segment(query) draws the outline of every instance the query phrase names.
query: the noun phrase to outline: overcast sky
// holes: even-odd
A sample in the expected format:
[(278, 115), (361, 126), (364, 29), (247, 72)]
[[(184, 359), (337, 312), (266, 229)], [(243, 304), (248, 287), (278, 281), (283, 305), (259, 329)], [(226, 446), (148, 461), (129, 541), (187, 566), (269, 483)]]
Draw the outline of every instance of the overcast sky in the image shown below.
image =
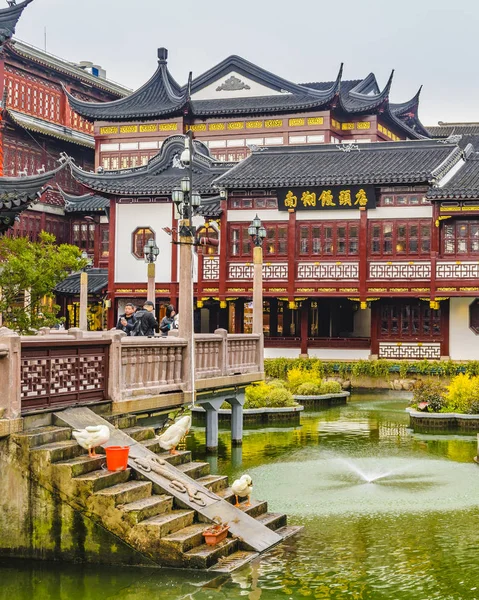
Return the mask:
[(372, 70), (383, 87), (392, 69), (396, 72), (391, 94), (392, 102), (402, 102), (411, 98), (422, 83), (420, 118), (425, 125), (443, 121), (479, 121), (479, 89), (477, 39), (479, 15), (479, 2), (475, 0), (346, 0), (331, 2), (316, 0), (242, 0), (235, 2), (220, 0), (36, 0), (25, 9), (17, 29), (17, 37), (43, 49), (45, 26), (47, 29), (47, 51), (72, 61), (91, 60), (107, 69), (107, 77), (135, 89), (149, 78), (156, 68), (156, 49), (161, 46), (168, 47), (170, 70), (179, 83), (185, 83), (190, 69), (197, 76), (231, 54), (237, 54), (287, 79), (297, 82), (333, 80), (341, 62), (345, 62), (344, 79), (363, 78)]

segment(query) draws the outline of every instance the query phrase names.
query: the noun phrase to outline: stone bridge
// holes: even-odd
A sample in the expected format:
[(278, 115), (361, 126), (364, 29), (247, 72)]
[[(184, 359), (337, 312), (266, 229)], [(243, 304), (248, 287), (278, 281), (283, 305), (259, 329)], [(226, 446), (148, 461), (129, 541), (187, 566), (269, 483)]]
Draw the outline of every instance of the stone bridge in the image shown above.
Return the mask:
[(189, 404), (192, 400), (192, 378), (194, 383), (196, 401), (204, 406), (209, 413), (207, 446), (213, 450), (217, 444), (217, 409), (225, 399), (231, 403), (233, 412), (233, 442), (240, 442), (242, 435), (242, 401), (238, 391), (247, 384), (263, 379), (263, 336), (253, 334), (229, 334), (221, 328), (212, 334), (195, 335), (194, 378), (186, 352), (187, 341), (175, 336), (164, 338), (129, 337), (120, 331), (86, 332), (76, 329), (65, 331), (42, 329), (36, 336), (20, 336), (6, 328), (0, 328), (0, 437), (29, 428), (28, 423), (46, 425), (54, 412), (68, 407), (87, 405), (106, 415), (138, 414), (142, 413), (153, 414)]

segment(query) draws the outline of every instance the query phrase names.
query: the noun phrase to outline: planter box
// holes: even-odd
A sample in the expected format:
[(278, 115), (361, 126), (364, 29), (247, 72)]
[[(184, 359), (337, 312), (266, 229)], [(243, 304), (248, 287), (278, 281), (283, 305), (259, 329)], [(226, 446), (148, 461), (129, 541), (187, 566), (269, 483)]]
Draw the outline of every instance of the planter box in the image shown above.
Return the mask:
[(222, 527), (211, 527), (203, 531), (203, 535), (205, 539), (205, 543), (210, 546), (213, 546), (217, 544), (226, 539), (228, 532), (230, 526), (226, 525)]
[[(305, 408), (300, 405), (292, 407), (270, 408), (248, 409), (244, 409), (243, 414), (243, 423), (245, 427), (249, 425), (254, 426), (261, 425), (265, 426), (282, 424), (289, 425), (298, 425), (300, 421), (300, 414)], [(197, 406), (191, 409), (192, 417), (192, 424), (198, 426), (204, 426), (206, 422), (206, 411), (201, 406)], [(218, 414), (218, 420), (220, 425), (222, 424), (228, 426), (231, 421), (231, 409), (219, 409)]]
[(347, 403), (347, 399), (350, 395), (350, 392), (345, 391), (337, 393), (321, 395), (310, 395), (306, 396), (302, 395), (294, 395), (295, 402), (296, 401), (307, 407), (328, 407), (340, 405), (344, 405)]
[(443, 413), (433, 413), (417, 411), (414, 409), (409, 408), (405, 410), (410, 414), (410, 428), (419, 433), (455, 432), (462, 433), (475, 433), (479, 432), (479, 414)]

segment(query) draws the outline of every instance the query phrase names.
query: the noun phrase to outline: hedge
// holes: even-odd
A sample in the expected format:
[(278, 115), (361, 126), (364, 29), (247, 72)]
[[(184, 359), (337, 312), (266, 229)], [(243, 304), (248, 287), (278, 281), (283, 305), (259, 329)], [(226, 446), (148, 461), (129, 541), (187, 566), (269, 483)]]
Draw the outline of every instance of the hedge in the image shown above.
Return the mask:
[(315, 358), (299, 358), (295, 359), (285, 358), (265, 359), (265, 376), (280, 379), (286, 379), (289, 370), (296, 367), (317, 372), (319, 377), (338, 376), (344, 378), (352, 376), (366, 376), (374, 378), (382, 378), (387, 377), (391, 374), (399, 374), (400, 378), (405, 378), (409, 375), (445, 376), (450, 377), (463, 373), (467, 373), (473, 376), (479, 375), (479, 361), (460, 362), (446, 361), (434, 361), (426, 360), (409, 362), (405, 361), (396, 362), (385, 360), (361, 360), (350, 362), (323, 361)]

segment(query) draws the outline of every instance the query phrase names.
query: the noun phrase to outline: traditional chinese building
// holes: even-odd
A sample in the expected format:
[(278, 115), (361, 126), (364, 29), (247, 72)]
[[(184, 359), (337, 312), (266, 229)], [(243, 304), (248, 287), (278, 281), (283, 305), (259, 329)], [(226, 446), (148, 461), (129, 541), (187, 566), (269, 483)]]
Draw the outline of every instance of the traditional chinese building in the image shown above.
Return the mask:
[[(297, 356), (301, 353), (326, 358), (367, 358), (370, 354), (393, 358), (472, 358), (477, 349), (474, 326), (479, 333), (478, 278), (479, 234), (479, 190), (470, 184), (479, 173), (479, 160), (470, 145), (463, 149), (457, 143), (431, 140), (345, 145), (332, 144), (259, 148), (238, 165), (215, 160), (201, 142), (195, 141), (196, 150), (194, 184), (206, 199), (202, 217), (219, 223), (220, 243), (218, 251), (199, 252), (195, 286), (197, 330), (210, 332), (220, 325), (238, 333), (251, 328), (252, 248), (247, 228), (257, 213), (268, 232), (264, 244), (264, 329), (268, 356)], [(110, 263), (108, 292), (113, 308), (111, 324), (126, 300), (143, 301), (146, 291), (146, 268), (141, 247), (152, 236), (160, 248), (160, 265), (157, 271), (158, 304), (177, 303), (178, 260), (174, 236), (177, 223), (170, 199), (172, 190), (184, 175), (176, 158), (183, 147), (183, 136), (173, 136), (164, 143), (158, 156), (141, 168), (93, 175), (74, 168), (74, 176), (94, 193), (110, 198), (110, 236), (114, 258)]]
[[(10, 6), (0, 9), (0, 98), (1, 102), (0, 123), (0, 176), (12, 177), (33, 175), (56, 169), (60, 157), (68, 155), (74, 159), (77, 165), (85, 169), (92, 169), (94, 165), (95, 144), (92, 125), (72, 111), (66, 98), (66, 91), (85, 100), (100, 101), (111, 101), (125, 96), (129, 90), (106, 79), (102, 70), (91, 63), (71, 63), (12, 38), (18, 20), (23, 13), (23, 18), (28, 18), (28, 5), (34, 0), (26, 0), (18, 3), (10, 2)], [(84, 220), (85, 212), (65, 213), (64, 198), (58, 189), (57, 184), (68, 194), (77, 194), (85, 192), (72, 177), (69, 169), (61, 169), (50, 183), (51, 187), (42, 196), (39, 202), (29, 204), (27, 210), (17, 211), (15, 224), (8, 234), (26, 236), (34, 240), (41, 230), (53, 232), (61, 243), (72, 241), (78, 228), (90, 253), (90, 230), (94, 227), (91, 221)], [(101, 251), (91, 251), (92, 259)]]
[(428, 137), (428, 133), (418, 118), (419, 92), (409, 101), (401, 104), (390, 103), (393, 73), (381, 91), (373, 73), (358, 80), (344, 80), (342, 65), (334, 81), (297, 84), (286, 80), (238, 56), (231, 56), (198, 77), (189, 79), (186, 85), (180, 86), (169, 72), (167, 65), (168, 50), (161, 47), (158, 51), (158, 68), (149, 81), (129, 96), (116, 102), (94, 103), (68, 95), (69, 103), (74, 111), (93, 124), (96, 143), (96, 166), (108, 170), (131, 168), (146, 164), (158, 151), (167, 136), (192, 130), (196, 138), (208, 147), (212, 156), (221, 161), (238, 161), (249, 155), (251, 147), (352, 142), (395, 141)]

